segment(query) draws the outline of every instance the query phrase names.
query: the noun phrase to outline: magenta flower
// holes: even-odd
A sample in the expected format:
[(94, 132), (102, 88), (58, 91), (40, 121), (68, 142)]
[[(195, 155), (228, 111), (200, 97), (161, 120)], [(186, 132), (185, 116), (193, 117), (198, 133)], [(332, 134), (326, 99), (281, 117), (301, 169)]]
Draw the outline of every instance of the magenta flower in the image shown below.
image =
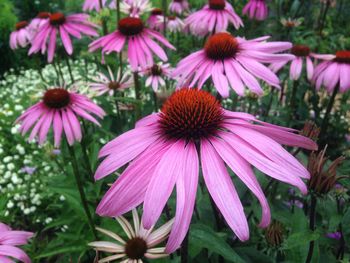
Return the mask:
[(30, 38), (31, 40), (30, 34), (28, 30), (28, 22), (24, 21), (20, 21), (22, 22), (18, 22), (15, 27), (17, 29), (11, 33), (10, 38), (9, 44), (11, 49), (14, 50), (18, 48), (19, 47), (26, 47), (30, 42)]
[(23, 135), (29, 131), (32, 128), (29, 138), (29, 140), (33, 140), (37, 136), (39, 144), (43, 144), (46, 140), (51, 124), (53, 127), (54, 143), (55, 147), (59, 147), (63, 131), (64, 131), (68, 142), (71, 146), (76, 141), (80, 141), (82, 137), (82, 133), (79, 121), (77, 115), (98, 125), (100, 124), (96, 120), (91, 114), (91, 113), (101, 118), (105, 115), (104, 111), (98, 106), (92, 102), (85, 96), (67, 90), (63, 88), (51, 88), (45, 92), (42, 100), (25, 111), (16, 121), (22, 123), (20, 131)]
[(162, 61), (167, 61), (167, 56), (164, 50), (151, 38), (154, 38), (167, 47), (171, 49), (175, 49), (161, 34), (153, 30), (146, 28), (142, 20), (135, 17), (128, 17), (120, 20), (118, 24), (118, 30), (112, 33), (98, 39), (89, 45), (90, 51), (94, 51), (101, 47), (103, 53), (109, 54), (114, 51), (119, 53), (127, 42), (128, 46), (128, 58), (132, 71), (137, 71), (138, 67), (144, 68), (150, 65), (153, 65), (153, 58), (152, 53), (158, 56)]
[[(291, 52), (295, 57), (291, 59), (290, 70), (290, 79), (293, 80), (297, 80), (300, 78), (302, 71), (304, 60), (305, 60), (306, 65), (307, 79), (310, 80), (312, 79), (314, 71), (314, 66), (312, 61), (311, 58), (319, 57), (319, 55), (312, 53), (309, 47), (305, 45), (295, 45), (291, 48)], [(288, 63), (288, 61), (283, 61), (279, 62), (271, 63), (270, 67), (274, 73), (278, 71)]]
[(16, 247), (27, 244), (29, 239), (33, 236), (33, 233), (24, 231), (13, 231), (10, 227), (5, 224), (0, 222), (0, 262), (7, 263), (15, 262), (12, 260), (15, 259), (25, 263), (30, 263), (31, 261), (27, 254), (22, 250)]
[(196, 85), (201, 88), (208, 78), (211, 77), (218, 92), (221, 96), (225, 98), (229, 96), (229, 86), (240, 96), (244, 96), (244, 86), (246, 86), (254, 93), (261, 95), (263, 91), (257, 79), (261, 79), (270, 85), (279, 88), (279, 78), (269, 68), (263, 65), (263, 63), (269, 63), (287, 61), (295, 57), (289, 54), (274, 54), (290, 48), (291, 44), (287, 42), (265, 42), (270, 37), (263, 37), (251, 40), (247, 40), (238, 37), (234, 37), (228, 33), (217, 33), (209, 38), (206, 43), (204, 49), (196, 52), (181, 60), (174, 71), (172, 76), (179, 77), (178, 83), (180, 87), (192, 87)]
[[(168, 16), (166, 25), (169, 32), (180, 32), (184, 29), (185, 25), (183, 21), (179, 17), (173, 16)], [(163, 20), (164, 22), (164, 19)]]
[(187, 0), (172, 0), (169, 6), (169, 11), (176, 14), (180, 15), (185, 12), (188, 12), (189, 10), (189, 4)]
[[(90, 11), (96, 10), (98, 13), (101, 9), (100, 2), (100, 0), (85, 0), (84, 4), (83, 5), (83, 12)], [(102, 5), (102, 8), (106, 6), (106, 4), (107, 0), (103, 0), (101, 1)]]
[(327, 233), (326, 236), (327, 237), (332, 239), (339, 240), (343, 237), (342, 236), (341, 232), (332, 232), (334, 233), (330, 232), (332, 233)]
[(158, 87), (161, 86), (165, 86), (165, 84), (164, 77), (169, 78), (171, 78), (171, 69), (169, 64), (165, 64), (159, 63), (158, 64), (154, 64), (154, 65), (145, 69), (141, 70), (141, 74), (145, 76), (147, 76), (146, 83), (146, 87), (152, 86), (152, 88), (154, 92), (158, 91)]
[(156, 8), (154, 8), (151, 12), (149, 18), (147, 19), (147, 23), (149, 27), (149, 28), (157, 30), (159, 30), (159, 19), (163, 17), (163, 13), (162, 9)]
[(90, 88), (96, 92), (97, 92), (97, 96), (100, 96), (106, 93), (107, 93), (111, 96), (112, 96), (116, 93), (114, 92), (122, 91), (133, 86), (134, 83), (132, 78), (131, 78), (130, 74), (123, 74), (123, 76), (120, 76), (120, 71), (118, 71), (115, 77), (112, 71), (108, 66), (109, 76), (106, 75), (100, 72), (98, 73), (98, 77), (93, 80), (96, 82), (90, 83), (89, 84)]
[(237, 30), (243, 23), (239, 16), (236, 14), (232, 6), (227, 1), (223, 0), (209, 0), (207, 5), (206, 5), (200, 10), (188, 16), (185, 20), (186, 28), (188, 28), (194, 35), (203, 36), (209, 33), (221, 32), (227, 30), (229, 23), (232, 23)]
[(265, 0), (249, 0), (249, 1), (243, 9), (243, 14), (248, 16), (251, 19), (255, 19), (259, 21), (265, 20), (267, 18), (268, 14), (268, 8), (266, 3)]
[(249, 239), (249, 229), (243, 208), (225, 164), (236, 174), (258, 199), (262, 207), (262, 218), (260, 226), (265, 227), (270, 223), (270, 210), (265, 196), (254, 174), (252, 166), (273, 178), (297, 187), (305, 194), (308, 190), (301, 178), (309, 178), (309, 171), (280, 145), (296, 146), (314, 150), (318, 146), (310, 139), (294, 133), (293, 129), (278, 126), (260, 121), (250, 114), (225, 110), (215, 98), (208, 92), (195, 89), (182, 89), (175, 92), (165, 103), (160, 113), (152, 114), (139, 121), (134, 129), (121, 135), (105, 145), (99, 153), (99, 158), (105, 158), (96, 170), (95, 179), (99, 180), (112, 173), (126, 164), (131, 162), (125, 170), (104, 196), (97, 209), (97, 213), (102, 216), (118, 216), (132, 209), (142, 203), (144, 213), (142, 219), (143, 226), (148, 229), (157, 221), (175, 185), (177, 195), (175, 220), (166, 249), (166, 253), (171, 253), (179, 247), (188, 230), (194, 208), (200, 166), (209, 192), (227, 223), (241, 241)]
[(316, 83), (316, 88), (318, 91), (323, 84), (328, 92), (332, 92), (338, 84), (339, 86), (339, 92), (347, 92), (350, 88), (350, 51), (342, 51), (337, 51), (335, 55), (319, 55), (317, 58), (325, 60), (325, 61), (319, 64), (315, 69), (313, 80), (314, 83)]
[(86, 14), (75, 14), (67, 16), (61, 13), (55, 13), (50, 15), (49, 19), (39, 28), (38, 32), (32, 42), (32, 46), (29, 51), (29, 55), (34, 53), (38, 53), (40, 50), (43, 55), (47, 50), (48, 56), (48, 62), (52, 62), (55, 54), (57, 33), (59, 32), (64, 47), (69, 56), (73, 53), (73, 46), (71, 40), (70, 35), (76, 38), (80, 39), (82, 34), (89, 36), (98, 36), (98, 33), (95, 31), (96, 25), (88, 21), (89, 16)]
[(33, 38), (43, 24), (49, 19), (51, 14), (48, 12), (41, 12), (33, 19), (32, 19), (29, 25), (30, 30)]
[[(143, 13), (151, 11), (152, 9), (151, 2), (150, 4), (149, 0), (122, 0), (120, 6), (120, 11), (126, 14), (131, 17), (140, 17)], [(117, 1), (113, 1), (114, 6), (111, 7), (114, 7), (116, 2)]]

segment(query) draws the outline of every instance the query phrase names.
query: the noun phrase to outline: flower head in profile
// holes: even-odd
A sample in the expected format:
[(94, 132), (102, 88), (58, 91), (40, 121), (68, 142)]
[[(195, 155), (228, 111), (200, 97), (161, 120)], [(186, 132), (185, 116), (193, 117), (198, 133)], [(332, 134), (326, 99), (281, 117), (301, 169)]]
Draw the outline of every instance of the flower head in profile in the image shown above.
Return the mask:
[(120, 20), (118, 24), (118, 30), (96, 40), (89, 45), (90, 51), (94, 51), (100, 48), (102, 49), (102, 53), (121, 52), (123, 47), (127, 44), (128, 48), (128, 59), (132, 70), (136, 71), (139, 67), (144, 68), (150, 65), (153, 65), (153, 53), (163, 61), (167, 61), (167, 56), (165, 52), (152, 38), (155, 39), (165, 46), (171, 49), (175, 49), (161, 34), (151, 29), (146, 28), (143, 22), (140, 18), (132, 17), (127, 17)]
[(139, 17), (144, 13), (149, 12), (152, 10), (152, 6), (149, 0), (122, 0), (120, 4), (120, 11), (124, 13), (131, 17)]
[(164, 64), (160, 62), (160, 63), (152, 65), (152, 66), (142, 70), (141, 74), (147, 77), (146, 81), (146, 85), (147, 87), (152, 86), (152, 88), (155, 92), (158, 91), (159, 86), (165, 86), (165, 83), (164, 78), (171, 78), (171, 69), (169, 64)]
[(33, 235), (33, 233), (24, 231), (15, 231), (5, 224), (0, 222), (0, 262), (7, 263), (14, 262), (13, 259), (26, 263), (30, 263), (31, 261), (27, 254), (21, 249), (16, 246), (27, 245), (28, 241)]
[(243, 14), (248, 16), (250, 19), (254, 19), (260, 21), (265, 20), (268, 16), (268, 7), (265, 0), (249, 0), (249, 1), (243, 9)]
[(342, 236), (342, 233), (340, 232), (329, 232), (331, 233), (327, 233), (326, 236), (326, 237), (337, 240), (341, 240)]
[(147, 23), (150, 29), (160, 30), (159, 25), (160, 22), (158, 21), (163, 17), (163, 13), (162, 9), (158, 8), (154, 8), (150, 13), (150, 15), (148, 19), (147, 18)]
[(231, 4), (224, 0), (208, 0), (208, 4), (207, 4), (200, 10), (191, 14), (185, 20), (186, 28), (188, 28), (192, 34), (200, 36), (207, 35), (208, 33), (212, 33), (226, 31), (229, 24), (233, 24), (236, 29), (244, 25), (241, 19), (235, 12)]
[(183, 14), (184, 13), (189, 11), (189, 4), (187, 0), (172, 0), (170, 4), (169, 5), (169, 10), (171, 13), (175, 13), (179, 15)]
[(14, 50), (20, 47), (24, 48), (25, 47), (30, 43), (31, 38), (28, 25), (29, 25), (27, 21), (21, 21), (15, 24), (15, 31), (13, 31), (10, 35), (10, 39), (9, 44), (11, 49)]
[[(293, 46), (291, 49), (291, 55), (292, 53), (295, 57), (291, 59), (290, 70), (290, 79), (293, 80), (298, 80), (300, 77), (302, 73), (303, 65), (305, 62), (307, 77), (307, 79), (311, 81), (313, 76), (314, 70), (314, 66), (312, 60), (312, 58), (318, 58), (319, 56), (318, 54), (312, 53), (310, 47), (306, 46), (308, 45), (302, 45), (298, 44)], [(273, 72), (277, 72), (282, 68), (289, 62), (287, 61), (283, 61), (279, 62), (271, 63), (270, 68), (271, 68)]]
[(182, 19), (176, 16), (168, 16), (166, 19), (166, 25), (169, 32), (180, 32), (184, 29), (185, 25), (185, 24), (182, 20)]
[(29, 55), (40, 52), (43, 54), (47, 52), (48, 56), (48, 62), (52, 62), (55, 54), (56, 46), (57, 34), (59, 34), (63, 45), (68, 55), (72, 55), (73, 51), (73, 47), (71, 37), (72, 36), (79, 39), (84, 35), (91, 36), (99, 36), (95, 29), (98, 27), (94, 24), (88, 21), (90, 15), (84, 14), (73, 14), (67, 16), (59, 12), (50, 14), (49, 18), (42, 24), (38, 30), (38, 32), (32, 41), (32, 45), (29, 51)]
[(39, 29), (49, 18), (51, 14), (48, 12), (39, 12), (36, 17), (32, 19), (29, 25), (29, 27), (32, 37), (34, 37), (36, 33), (37, 33)]
[(97, 251), (112, 253), (114, 254), (98, 261), (100, 263), (113, 261), (118, 259), (122, 262), (134, 262), (143, 263), (142, 258), (154, 259), (166, 257), (169, 255), (165, 253), (165, 247), (154, 248), (159, 244), (166, 240), (173, 224), (173, 220), (171, 220), (156, 230), (151, 229), (145, 230), (140, 222), (136, 209), (132, 210), (133, 220), (133, 226), (122, 216), (117, 217), (116, 219), (123, 229), (127, 236), (127, 240), (122, 239), (119, 235), (108, 230), (100, 228), (95, 228), (100, 232), (104, 234), (113, 240), (113, 242), (107, 241), (96, 241), (89, 244), (91, 246)]
[(65, 89), (65, 87), (53, 87), (45, 91), (41, 101), (32, 106), (23, 113), (16, 121), (17, 123), (21, 123), (20, 131), (23, 135), (26, 133), (32, 128), (29, 138), (30, 141), (37, 137), (39, 144), (43, 144), (46, 141), (51, 125), (53, 129), (54, 141), (55, 147), (59, 147), (61, 141), (62, 133), (64, 132), (68, 142), (71, 146), (76, 141), (80, 141), (82, 137), (82, 133), (80, 123), (77, 117), (81, 117), (98, 125), (99, 125), (98, 121), (90, 114), (94, 114), (101, 119), (105, 114), (103, 110), (86, 97), (75, 92)]
[(111, 96), (115, 94), (115, 92), (122, 91), (132, 86), (133, 86), (133, 81), (130, 75), (131, 74), (123, 74), (122, 77), (119, 70), (116, 75), (114, 74), (113, 73), (109, 66), (108, 68), (108, 77), (106, 74), (99, 72), (97, 77), (93, 80), (96, 82), (89, 83), (90, 88), (97, 93), (97, 96), (100, 96), (106, 93), (107, 93)]
[[(84, 12), (88, 11), (92, 11), (95, 10), (98, 12), (103, 8), (107, 6), (111, 8), (115, 7), (115, 0), (111, 0), (109, 6), (108, 3), (110, 1), (104, 0), (85, 0), (85, 1), (83, 5), (83, 10)], [(102, 3), (102, 8), (101, 6)]]
[(285, 27), (290, 29), (293, 28), (297, 27), (301, 25), (303, 21), (304, 20), (300, 18), (296, 19), (289, 18), (285, 19), (287, 18), (282, 18), (281, 20), (281, 24)]
[(324, 88), (325, 87), (328, 92), (332, 92), (336, 87), (339, 87), (339, 91), (343, 93), (350, 89), (350, 51), (346, 50), (337, 51), (335, 55), (320, 55), (316, 58), (318, 58), (325, 61), (316, 66), (314, 74), (313, 81), (316, 85), (316, 89), (319, 90), (323, 84)]
[(245, 90), (245, 85), (254, 93), (261, 95), (263, 91), (257, 79), (261, 79), (270, 85), (279, 88), (279, 79), (270, 69), (262, 64), (277, 62), (288, 61), (295, 56), (288, 54), (279, 54), (278, 52), (291, 48), (291, 44), (287, 42), (265, 42), (270, 37), (265, 37), (249, 40), (233, 36), (228, 33), (221, 32), (209, 37), (203, 49), (194, 53), (183, 59), (178, 63), (177, 67), (173, 72), (173, 76), (179, 78), (178, 81), (179, 86), (187, 86), (191, 87), (196, 86), (201, 88), (206, 81), (211, 77), (215, 87), (220, 95), (225, 98), (229, 96), (229, 86), (239, 95), (243, 97)]
[(103, 178), (130, 162), (126, 169), (107, 192), (98, 206), (97, 213), (102, 216), (118, 216), (143, 203), (143, 211), (142, 224), (145, 229), (149, 229), (156, 223), (175, 186), (176, 188), (176, 212), (174, 222), (166, 248), (167, 254), (175, 251), (181, 244), (189, 228), (195, 202), (200, 168), (209, 192), (227, 223), (241, 241), (249, 239), (249, 229), (243, 206), (227, 169), (230, 168), (258, 199), (262, 207), (262, 218), (260, 226), (265, 227), (270, 223), (270, 209), (265, 196), (254, 174), (253, 166), (272, 178), (297, 187), (305, 194), (308, 190), (302, 179), (309, 179), (309, 173), (304, 166), (280, 145), (296, 146), (308, 149), (316, 149), (317, 145), (313, 141), (298, 134), (292, 129), (278, 126), (260, 121), (250, 114), (239, 112), (233, 112), (223, 109), (217, 99), (206, 91), (184, 88), (174, 92), (163, 105), (161, 112), (150, 115), (138, 122), (135, 128), (121, 135), (105, 145), (99, 152), (99, 157), (104, 159), (97, 169), (95, 175), (96, 181)]

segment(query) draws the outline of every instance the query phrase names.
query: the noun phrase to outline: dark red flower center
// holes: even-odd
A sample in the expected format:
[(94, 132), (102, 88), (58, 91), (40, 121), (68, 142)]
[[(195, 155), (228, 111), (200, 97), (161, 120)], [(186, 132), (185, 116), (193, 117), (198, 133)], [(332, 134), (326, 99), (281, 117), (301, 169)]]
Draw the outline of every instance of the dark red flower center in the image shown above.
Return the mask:
[(171, 20), (176, 20), (176, 16), (168, 16), (168, 20), (173, 21)]
[(182, 0), (174, 0), (174, 2), (181, 3), (184, 1)]
[(162, 15), (163, 13), (162, 9), (158, 8), (154, 8), (151, 12), (151, 15)]
[(131, 238), (133, 239), (128, 240), (125, 246), (125, 253), (129, 259), (138, 260), (138, 259), (142, 259), (147, 250), (148, 249), (147, 244), (144, 239), (137, 237)]
[(131, 36), (136, 35), (143, 31), (144, 27), (144, 25), (141, 19), (133, 17), (128, 17), (120, 20), (118, 24), (118, 28), (121, 33), (126, 36)]
[(151, 71), (152, 75), (158, 76), (162, 74), (162, 68), (159, 66), (155, 64), (155, 65), (152, 66)]
[(296, 56), (300, 57), (304, 57), (309, 56), (310, 52), (310, 48), (308, 46), (304, 45), (294, 45), (291, 50), (291, 53)]
[(112, 90), (117, 90), (120, 86), (119, 82), (113, 81), (112, 81), (108, 84), (108, 88)]
[(344, 50), (340, 50), (342, 51), (337, 51), (336, 54), (336, 59), (335, 57), (334, 61), (342, 63), (350, 64), (350, 51)]
[(62, 13), (59, 12), (51, 14), (49, 18), (50, 20), (51, 25), (58, 26), (59, 26), (65, 23), (66, 19), (65, 15)]
[(48, 12), (39, 12), (37, 16), (37, 18), (44, 19), (50, 18), (50, 15), (52, 15)]
[(183, 88), (181, 90), (174, 92), (164, 104), (161, 113), (161, 117), (159, 123), (163, 133), (167, 138), (174, 139), (182, 139), (196, 141), (202, 138), (208, 137), (215, 134), (220, 127), (223, 120), (223, 112), (219, 101), (211, 94), (205, 91), (194, 89)]
[(208, 38), (206, 43), (204, 49), (208, 58), (215, 60), (223, 60), (227, 58), (231, 58), (235, 56), (238, 51), (238, 42), (233, 36), (228, 33), (218, 33)]
[(19, 21), (21, 22), (16, 23), (15, 27), (17, 31), (26, 27), (27, 25), (28, 27), (28, 22), (26, 21)]
[(68, 91), (64, 89), (60, 88), (56, 88), (46, 91), (46, 93), (44, 95), (43, 100), (44, 104), (50, 108), (58, 109), (62, 108), (66, 106), (70, 103), (70, 95)]
[(209, 0), (209, 5), (210, 9), (217, 10), (223, 10), (225, 8), (226, 4), (225, 0)]

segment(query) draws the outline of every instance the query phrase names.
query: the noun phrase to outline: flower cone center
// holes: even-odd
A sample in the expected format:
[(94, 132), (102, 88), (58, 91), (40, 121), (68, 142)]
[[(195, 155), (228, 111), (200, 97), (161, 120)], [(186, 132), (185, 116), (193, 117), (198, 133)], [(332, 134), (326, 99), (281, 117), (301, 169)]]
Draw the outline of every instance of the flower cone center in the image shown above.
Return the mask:
[(337, 51), (336, 54), (336, 58), (334, 60), (337, 62), (343, 63), (350, 64), (350, 51), (344, 50), (340, 51)]
[(125, 253), (129, 259), (137, 260), (142, 258), (147, 251), (147, 244), (142, 238), (136, 237), (134, 238), (133, 238), (128, 241), (127, 242), (125, 246)]
[(118, 24), (118, 28), (119, 30), (123, 35), (130, 36), (136, 35), (143, 31), (144, 27), (144, 25), (141, 19), (132, 17), (128, 17), (120, 20)]
[(163, 13), (162, 9), (158, 8), (154, 8), (151, 12), (151, 15), (162, 15)]
[(238, 51), (238, 41), (231, 35), (227, 33), (217, 33), (209, 38), (206, 43), (204, 49), (208, 58), (215, 60), (223, 60), (227, 58), (231, 58), (235, 56)]
[(152, 66), (151, 71), (152, 75), (157, 76), (161, 75), (162, 74), (162, 70), (161, 67), (155, 64), (155, 65)]
[(44, 19), (50, 18), (50, 15), (52, 15), (48, 12), (39, 12), (37, 16), (37, 18)]
[(227, 3), (223, 0), (209, 0), (209, 5), (210, 9), (215, 10), (223, 10), (225, 8), (226, 4)]
[(28, 25), (28, 22), (26, 21), (23, 21), (16, 23), (15, 27), (17, 31), (24, 28)]
[(65, 23), (66, 19), (65, 15), (62, 13), (59, 12), (51, 14), (49, 18), (50, 20), (51, 25), (58, 26), (59, 26)]
[(305, 57), (309, 56), (310, 52), (310, 48), (308, 46), (304, 45), (294, 45), (291, 50), (291, 53), (296, 56), (301, 57)]
[(172, 94), (162, 107), (161, 116), (159, 123), (164, 135), (169, 138), (190, 140), (194, 141), (203, 138), (215, 135), (217, 131), (221, 126), (223, 119), (223, 112), (220, 104), (218, 100), (208, 92), (200, 90), (184, 88)]
[(108, 85), (108, 88), (112, 90), (117, 90), (120, 86), (120, 84), (119, 83), (115, 81), (111, 81)]
[(44, 94), (43, 101), (46, 106), (50, 108), (58, 109), (62, 108), (66, 106), (70, 103), (70, 95), (68, 91), (64, 89), (60, 88), (55, 88), (49, 90)]

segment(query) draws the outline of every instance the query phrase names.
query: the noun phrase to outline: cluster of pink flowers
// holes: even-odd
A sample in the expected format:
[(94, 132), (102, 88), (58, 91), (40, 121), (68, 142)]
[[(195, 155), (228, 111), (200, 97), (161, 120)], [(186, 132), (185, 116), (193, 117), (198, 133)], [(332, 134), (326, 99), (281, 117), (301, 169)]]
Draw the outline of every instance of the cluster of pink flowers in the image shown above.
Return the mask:
[[(161, 253), (171, 253), (179, 248), (188, 231), (193, 213), (200, 172), (212, 198), (229, 226), (241, 241), (249, 239), (248, 222), (241, 202), (228, 170), (232, 170), (260, 202), (262, 208), (261, 227), (269, 226), (271, 214), (267, 200), (254, 173), (254, 168), (275, 179), (298, 188), (304, 195), (308, 191), (303, 179), (311, 177), (306, 168), (281, 145), (316, 150), (318, 145), (310, 139), (298, 134), (296, 130), (264, 122), (247, 113), (226, 110), (212, 94), (201, 89), (206, 82), (211, 82), (221, 97), (229, 98), (231, 88), (240, 96), (244, 96), (247, 89), (259, 95), (264, 93), (259, 80), (273, 87), (280, 88), (280, 81), (276, 73), (290, 61), (290, 79), (298, 80), (305, 62), (307, 79), (315, 83), (317, 90), (323, 85), (331, 92), (338, 86), (341, 93), (350, 89), (350, 51), (339, 51), (334, 55), (313, 54), (308, 46), (276, 41), (268, 42), (268, 35), (249, 40), (230, 34), (227, 30), (230, 23), (237, 29), (243, 25), (241, 18), (236, 14), (231, 4), (224, 0), (211, 0), (200, 10), (189, 15), (185, 20), (165, 18), (160, 9), (154, 9), (146, 23), (139, 17), (142, 12), (151, 10), (148, 1), (138, 1), (124, 0), (124, 9), (128, 16), (120, 19), (116, 30), (91, 42), (88, 50), (93, 52), (99, 49), (103, 55), (125, 51), (132, 72), (146, 77), (145, 86), (151, 86), (154, 91), (165, 85), (165, 79), (176, 79), (177, 89), (164, 104), (160, 111), (145, 117), (137, 122), (135, 128), (107, 143), (99, 152), (99, 158), (103, 159), (95, 173), (95, 180), (102, 179), (128, 164), (126, 168), (103, 197), (96, 211), (100, 216), (118, 217), (125, 226), (123, 214), (143, 205), (141, 223), (135, 214), (137, 230), (126, 227), (131, 238), (147, 238), (158, 220), (172, 192), (176, 187), (176, 209), (174, 221), (161, 231), (162, 238), (152, 237), (159, 243), (170, 232), (166, 247)], [(22, 135), (30, 131), (29, 140), (36, 139), (40, 145), (45, 142), (52, 126), (54, 146), (59, 148), (63, 133), (69, 145), (80, 142), (83, 137), (79, 117), (100, 126), (96, 118), (103, 118), (106, 112), (87, 97), (65, 87), (52, 87), (45, 91), (40, 101), (25, 111), (17, 120)], [(29, 53), (47, 53), (49, 63), (54, 59), (58, 33), (68, 56), (74, 52), (71, 37), (80, 39), (84, 35), (97, 38), (97, 26), (90, 22), (87, 14), (40, 13), (31, 23), (19, 22), (10, 39), (11, 48), (30, 46)], [(169, 64), (155, 61), (155, 56), (164, 62), (169, 59), (164, 47), (175, 51), (175, 47), (158, 31), (164, 24), (168, 24), (167, 30), (179, 32), (184, 29), (197, 36), (209, 35), (203, 48), (181, 59), (174, 70)], [(111, 95), (134, 86), (130, 75), (120, 70), (116, 76), (109, 67), (109, 76), (100, 72), (89, 86), (99, 95), (107, 93)], [(243, 12), (259, 20), (265, 19), (268, 13), (265, 0), (250, 0)], [(179, 14), (189, 12), (188, 1), (174, 1), (169, 6), (170, 11)], [(85, 0), (84, 10), (97, 10), (109, 4), (105, 1)], [(0, 255), (14, 257), (29, 263), (27, 257), (14, 248), (6, 254), (1, 242)], [(121, 253), (110, 260), (128, 256), (121, 244), (112, 246)], [(110, 252), (105, 242), (90, 243), (99, 250)], [(10, 245), (21, 245), (32, 235), (27, 233)], [(123, 244), (120, 239), (106, 230), (101, 230)], [(323, 60), (315, 69), (312, 59)], [(11, 231), (0, 224), (0, 231)]]

